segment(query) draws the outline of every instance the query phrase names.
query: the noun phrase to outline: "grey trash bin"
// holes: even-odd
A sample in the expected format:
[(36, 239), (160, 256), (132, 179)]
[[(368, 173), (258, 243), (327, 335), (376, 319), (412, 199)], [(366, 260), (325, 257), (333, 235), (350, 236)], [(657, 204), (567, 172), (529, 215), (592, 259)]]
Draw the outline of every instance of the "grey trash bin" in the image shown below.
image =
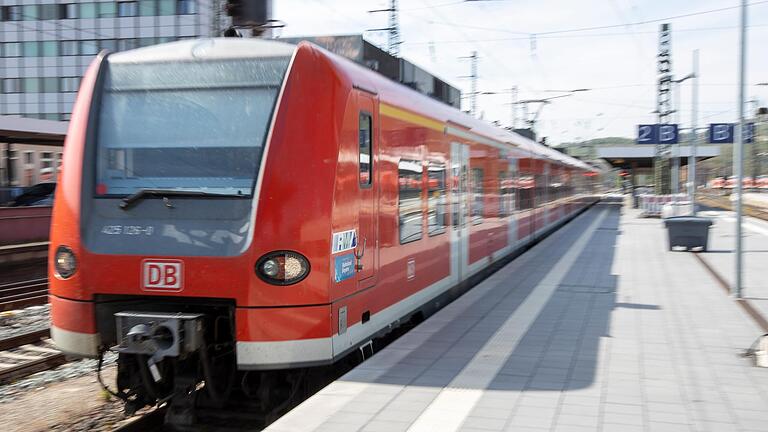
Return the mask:
[(673, 250), (674, 246), (684, 247), (689, 250), (696, 247), (701, 247), (703, 251), (707, 251), (708, 245), (708, 238), (709, 228), (713, 222), (708, 218), (693, 216), (679, 216), (665, 219), (665, 225), (668, 231), (669, 246), (669, 250)]

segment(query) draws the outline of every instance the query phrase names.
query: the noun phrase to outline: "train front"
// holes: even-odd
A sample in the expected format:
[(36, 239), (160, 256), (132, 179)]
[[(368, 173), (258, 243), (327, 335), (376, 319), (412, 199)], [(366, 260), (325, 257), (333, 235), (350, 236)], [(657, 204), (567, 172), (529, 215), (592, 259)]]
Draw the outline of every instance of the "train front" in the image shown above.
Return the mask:
[[(119, 352), (117, 394), (129, 403), (129, 411), (168, 398), (183, 398), (204, 381), (208, 397), (221, 402), (230, 388), (235, 366), (236, 304), (247, 304), (247, 288), (253, 285), (255, 263), (263, 278), (294, 279), (305, 277), (309, 266), (302, 256), (285, 253), (262, 256), (251, 248), (263, 161), (278, 100), (295, 47), (271, 42), (215, 39), (187, 41), (99, 56), (87, 72), (74, 109), (65, 149), (63, 172), (55, 200), (50, 250), (52, 337), (61, 350), (75, 355), (97, 357), (110, 347)], [(181, 401), (178, 416), (185, 416), (185, 402)]]

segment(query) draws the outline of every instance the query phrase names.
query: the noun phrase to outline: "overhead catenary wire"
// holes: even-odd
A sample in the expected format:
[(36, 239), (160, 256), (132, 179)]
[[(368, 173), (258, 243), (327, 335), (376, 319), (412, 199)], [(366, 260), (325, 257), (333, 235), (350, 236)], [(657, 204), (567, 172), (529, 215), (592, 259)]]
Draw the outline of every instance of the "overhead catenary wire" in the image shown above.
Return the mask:
[[(449, 26), (459, 27), (512, 34), (536, 35), (538, 37), (550, 35), (573, 33), (616, 28), (629, 26), (651, 24), (704, 15), (739, 9), (741, 6), (731, 6), (721, 8), (707, 10), (652, 19), (616, 24), (609, 24), (605, 25), (554, 30), (544, 31), (532, 31), (524, 32), (498, 28), (461, 25), (447, 22), (431, 21), (434, 24), (451, 25)], [(748, 6), (754, 6), (768, 3), (768, 0), (759, 0), (748, 4)]]
[[(569, 40), (581, 38), (601, 38), (624, 37), (629, 35), (625, 32), (613, 32), (611, 33), (577, 34), (578, 35), (559, 35), (543, 36), (537, 35), (537, 40)], [(709, 27), (674, 29), (675, 33), (696, 32), (727, 31), (734, 31), (738, 30), (738, 26), (719, 26), (717, 27)], [(475, 42), (504, 42), (519, 41), (529, 43), (530, 39), (530, 35), (517, 37), (478, 39), (474, 39)], [(414, 41), (410, 41), (405, 44), (412, 45), (422, 45), (431, 43), (450, 44), (467, 44), (466, 40), (455, 40)], [(634, 31), (633, 35), (658, 35), (658, 31)], [(755, 24), (748, 26), (752, 28), (764, 30), (768, 28), (768, 24)]]

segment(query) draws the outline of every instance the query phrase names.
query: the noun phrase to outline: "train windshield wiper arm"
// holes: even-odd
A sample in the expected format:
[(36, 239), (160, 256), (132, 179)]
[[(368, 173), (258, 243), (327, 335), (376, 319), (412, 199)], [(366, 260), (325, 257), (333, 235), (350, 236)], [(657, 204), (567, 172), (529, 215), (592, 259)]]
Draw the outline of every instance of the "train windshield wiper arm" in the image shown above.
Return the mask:
[(243, 197), (244, 195), (240, 193), (235, 194), (217, 193), (201, 191), (178, 190), (174, 189), (141, 189), (123, 198), (119, 206), (121, 209), (126, 210), (139, 201), (148, 196), (160, 196), (165, 197), (169, 196), (184, 197)]

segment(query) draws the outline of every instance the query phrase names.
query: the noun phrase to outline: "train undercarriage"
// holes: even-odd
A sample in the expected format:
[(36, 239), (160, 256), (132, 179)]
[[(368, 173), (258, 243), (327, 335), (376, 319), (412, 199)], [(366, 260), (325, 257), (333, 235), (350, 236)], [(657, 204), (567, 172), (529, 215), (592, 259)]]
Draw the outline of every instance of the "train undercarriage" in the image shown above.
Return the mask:
[(411, 326), (407, 325), (366, 345), (366, 349), (353, 352), (333, 365), (279, 370), (245, 371), (237, 369), (235, 350), (234, 305), (226, 302), (198, 300), (181, 303), (174, 299), (161, 300), (136, 297), (119, 297), (100, 301), (97, 310), (102, 335), (113, 334), (115, 339), (104, 344), (117, 353), (117, 388), (101, 383), (113, 395), (124, 401), (125, 414), (132, 415), (144, 407), (165, 406), (165, 424), (178, 430), (193, 429), (200, 424), (240, 422), (247, 426), (267, 425), (304, 399), (356, 365), (363, 359)]

